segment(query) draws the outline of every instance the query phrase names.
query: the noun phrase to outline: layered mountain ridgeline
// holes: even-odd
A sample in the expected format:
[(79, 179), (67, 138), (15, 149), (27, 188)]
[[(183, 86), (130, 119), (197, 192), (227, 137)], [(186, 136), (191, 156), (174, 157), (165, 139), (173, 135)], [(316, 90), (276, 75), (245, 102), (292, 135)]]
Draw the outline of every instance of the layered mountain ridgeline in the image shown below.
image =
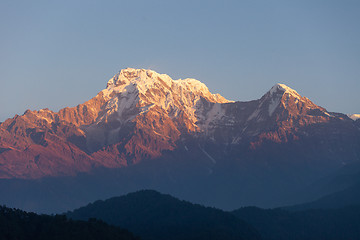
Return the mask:
[(60, 239), (75, 240), (79, 240), (83, 239), (90, 240), (139, 240), (139, 238), (134, 236), (133, 234), (126, 230), (121, 229), (118, 227), (111, 226), (101, 221), (94, 219), (87, 221), (78, 221), (68, 220), (65, 215), (57, 215), (53, 216), (45, 215), (39, 215), (22, 211), (17, 209), (13, 209), (2, 206), (0, 206), (0, 239), (9, 240), (27, 240), (31, 239), (44, 240)]
[(232, 211), (234, 215), (249, 223), (258, 230), (263, 240), (277, 240), (326, 239), (331, 240), (344, 239), (355, 240), (360, 239), (360, 181), (359, 172), (354, 169), (355, 173), (350, 174), (348, 169), (342, 171), (342, 176), (337, 172), (337, 184), (345, 182), (347, 184), (351, 183), (349, 187), (344, 190), (329, 194), (311, 202), (296, 205), (273, 209), (263, 209), (255, 207), (245, 207)]
[(112, 198), (104, 201), (97, 201), (86, 206), (67, 213), (68, 218), (84, 220), (90, 218), (98, 218), (110, 224), (124, 226), (145, 239), (251, 239), (278, 240), (327, 239), (331, 240), (344, 239), (355, 240), (360, 238), (360, 205), (345, 205), (338, 208), (328, 209), (311, 209), (300, 211), (291, 211), (280, 208), (274, 209), (263, 209), (255, 207), (246, 207), (230, 212), (225, 212), (217, 209), (205, 207), (176, 199), (168, 195), (164, 195), (152, 190), (147, 190), (129, 194), (125, 196)]
[(158, 239), (188, 240), (213, 239), (226, 240), (235, 239), (239, 240), (244, 239), (248, 240), (255, 239), (260, 239), (258, 233), (248, 224), (230, 214), (217, 209), (202, 206), (179, 200), (173, 197), (149, 190), (145, 190), (126, 195), (126, 196), (112, 198), (104, 201), (97, 201), (86, 206), (67, 213), (68, 218), (83, 220), (90, 218), (95, 218), (100, 219), (110, 224), (126, 227), (145, 240)]
[(355, 121), (359, 120), (360, 118), (360, 114), (348, 114), (348, 117)]
[(173, 81), (169, 76), (148, 70), (138, 69), (127, 69), (120, 72), (108, 81), (107, 87), (91, 100), (72, 108), (65, 108), (56, 113), (46, 109), (35, 111), (28, 110), (22, 115), (7, 120), (0, 125), (0, 148), (1, 178), (38, 178), (46, 176), (72, 175), (78, 172), (85, 172), (100, 166), (111, 168), (127, 166), (146, 159), (160, 157), (163, 150), (172, 150), (176, 148), (180, 136), (198, 131), (195, 105), (201, 98), (208, 102), (214, 102), (223, 103), (228, 101), (219, 95), (210, 93), (205, 85), (194, 79), (189, 79)]
[(309, 202), (292, 206), (284, 207), (283, 209), (294, 211), (298, 211), (312, 209), (333, 209), (342, 208), (348, 206), (353, 206), (360, 205), (360, 182), (352, 186), (343, 190), (332, 193), (324, 196), (314, 201)]
[(6, 186), (0, 190), (0, 202), (30, 210), (45, 212), (57, 212), (81, 206), (87, 202), (146, 188), (156, 189), (190, 201), (230, 210), (245, 205), (272, 207), (299, 203), (311, 200), (335, 190), (318, 191), (318, 188), (310, 189), (313, 183), (344, 166), (360, 161), (360, 139), (359, 120), (353, 120), (344, 114), (329, 112), (283, 84), (277, 84), (258, 100), (246, 102), (231, 102), (217, 94), (211, 94), (205, 85), (194, 79), (172, 80), (169, 76), (145, 69), (124, 69), (108, 81), (107, 87), (91, 100), (72, 108), (66, 108), (56, 112), (45, 109), (37, 111), (27, 111), (21, 116), (16, 116), (0, 124), (0, 186)]
[(334, 209), (313, 209), (293, 212), (280, 209), (262, 209), (254, 207), (250, 207), (242, 208), (232, 212), (236, 216), (251, 224), (257, 229), (264, 240), (301, 240), (305, 239), (310, 240), (324, 239), (331, 240), (345, 239), (350, 240), (355, 240), (360, 239), (360, 205), (355, 206), (350, 206)]
[[(28, 110), (22, 115), (7, 120), (0, 125), (0, 178), (38, 178), (46, 176), (73, 175), (79, 172), (87, 172), (97, 167), (118, 168), (160, 157), (166, 152), (187, 148), (191, 141), (196, 141), (199, 150), (205, 152), (208, 145), (216, 145), (220, 152), (241, 163), (250, 158), (255, 159), (262, 152), (266, 151), (266, 156), (274, 156), (280, 143), (285, 144), (292, 143), (284, 149), (291, 148), (291, 154), (285, 152), (282, 160), (288, 161), (295, 149), (301, 153), (306, 166), (313, 168), (314, 164), (325, 164), (334, 167), (359, 159), (359, 131), (351, 119), (342, 114), (328, 112), (283, 84), (277, 84), (259, 100), (247, 102), (231, 102), (217, 94), (211, 94), (205, 85), (194, 79), (172, 80), (169, 76), (145, 69), (124, 69), (108, 81), (107, 87), (91, 100), (72, 108), (65, 108), (57, 112), (46, 109), (35, 111)], [(267, 160), (263, 158), (258, 164), (272, 164), (273, 159)], [(289, 160), (294, 164), (298, 162)]]

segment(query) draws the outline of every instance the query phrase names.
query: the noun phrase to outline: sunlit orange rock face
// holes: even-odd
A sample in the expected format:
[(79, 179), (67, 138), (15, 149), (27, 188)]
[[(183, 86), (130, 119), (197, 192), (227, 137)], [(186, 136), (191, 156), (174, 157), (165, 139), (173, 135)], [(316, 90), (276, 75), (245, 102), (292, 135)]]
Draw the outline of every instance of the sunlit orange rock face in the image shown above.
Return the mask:
[(214, 95), (210, 93), (205, 85), (194, 79), (189, 79), (173, 81), (170, 77), (148, 70), (127, 69), (122, 71), (109, 81), (106, 89), (102, 91), (94, 98), (73, 108), (65, 108), (57, 112), (46, 109), (35, 111), (28, 110), (22, 115), (7, 120), (0, 125), (0, 178), (37, 178), (46, 176), (69, 175), (79, 172), (87, 171), (100, 166), (112, 168), (125, 166), (161, 156), (162, 151), (176, 149), (176, 143), (184, 131), (188, 133), (198, 131), (196, 123), (195, 105), (201, 97), (210, 102), (229, 102), (219, 95)]
[(0, 178), (38, 178), (49, 176), (73, 175), (80, 172), (88, 172), (97, 167), (118, 168), (161, 157), (164, 151), (175, 151), (179, 146), (179, 142), (185, 142), (190, 139), (200, 142), (210, 142), (221, 145), (247, 145), (250, 150), (260, 148), (265, 141), (280, 143), (298, 140), (309, 134), (307, 126), (328, 125), (339, 123), (353, 130), (352, 120), (341, 114), (328, 113), (325, 109), (318, 106), (285, 85), (277, 84), (259, 100), (247, 102), (232, 102), (217, 94), (211, 94), (205, 85), (195, 79), (172, 80), (169, 76), (145, 69), (124, 69), (108, 81), (106, 89), (90, 100), (75, 107), (61, 109), (58, 113), (45, 109), (34, 111), (27, 110), (23, 115), (8, 119), (0, 125)]

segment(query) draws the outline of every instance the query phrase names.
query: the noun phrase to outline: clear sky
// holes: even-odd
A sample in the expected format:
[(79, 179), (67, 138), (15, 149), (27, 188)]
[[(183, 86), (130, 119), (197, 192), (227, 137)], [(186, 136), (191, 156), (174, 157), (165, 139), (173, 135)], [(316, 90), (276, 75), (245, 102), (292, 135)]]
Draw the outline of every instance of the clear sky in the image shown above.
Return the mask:
[(174, 79), (192, 77), (204, 82), (213, 93), (217, 92), (229, 99), (244, 101), (258, 99), (276, 83), (284, 83), (328, 110), (345, 113), (360, 113), (360, 0), (297, 0), (272, 1), (266, 0), (229, 1), (165, 0), (94, 1), (88, 0), (34, 1), (0, 0), (0, 121), (30, 109), (48, 108), (55, 111), (66, 106), (74, 106), (93, 97), (106, 86), (107, 81), (121, 69), (128, 67), (152, 69), (160, 73), (166, 73)]

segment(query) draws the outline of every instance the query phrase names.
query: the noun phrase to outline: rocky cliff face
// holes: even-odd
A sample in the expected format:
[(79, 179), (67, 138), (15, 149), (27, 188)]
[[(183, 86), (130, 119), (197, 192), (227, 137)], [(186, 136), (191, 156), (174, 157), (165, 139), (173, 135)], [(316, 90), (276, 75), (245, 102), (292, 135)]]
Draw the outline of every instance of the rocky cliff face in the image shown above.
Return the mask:
[(342, 114), (328, 112), (283, 84), (277, 84), (260, 99), (248, 102), (232, 102), (217, 94), (212, 94), (204, 84), (194, 79), (172, 80), (169, 76), (145, 69), (124, 69), (107, 82), (107, 87), (91, 100), (72, 108), (65, 108), (57, 112), (46, 109), (35, 111), (28, 110), (22, 115), (7, 120), (0, 125), (0, 178), (39, 178), (47, 176), (73, 175), (79, 172), (88, 172), (97, 167), (115, 168), (124, 167), (152, 159), (160, 158), (165, 154), (185, 149), (189, 153), (189, 145), (196, 146), (209, 158), (214, 158), (205, 151), (206, 145), (220, 149), (224, 154), (240, 162), (242, 153), (263, 152), (270, 146), (295, 143), (297, 152), (320, 143), (321, 153), (340, 155), (344, 153), (346, 157), (333, 161), (337, 164), (345, 164), (359, 159), (359, 140), (360, 132), (354, 121)]
[(24, 114), (7, 120), (0, 125), (0, 161), (1, 165), (0, 178), (36, 178), (46, 176), (67, 175), (89, 170), (101, 166), (111, 168), (126, 166), (147, 159), (159, 157), (164, 150), (172, 150), (176, 148), (176, 143), (182, 134), (198, 132), (195, 104), (202, 98), (208, 102), (224, 103), (229, 101), (219, 95), (210, 93), (205, 85), (194, 79), (172, 80), (169, 76), (149, 70), (139, 69), (124, 69), (108, 81), (107, 87), (91, 100), (72, 108), (65, 108), (56, 113), (47, 109), (36, 111), (27, 110)]

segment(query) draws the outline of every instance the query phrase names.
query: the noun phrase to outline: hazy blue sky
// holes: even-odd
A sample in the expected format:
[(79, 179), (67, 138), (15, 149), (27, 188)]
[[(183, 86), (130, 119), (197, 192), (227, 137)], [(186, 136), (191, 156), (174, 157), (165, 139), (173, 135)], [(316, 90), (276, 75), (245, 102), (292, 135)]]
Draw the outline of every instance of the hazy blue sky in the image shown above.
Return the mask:
[(277, 82), (286, 84), (330, 111), (349, 113), (360, 113), (359, 95), (360, 85), (360, 1), (332, 0), (271, 1), (267, 0), (227, 1), (166, 0), (162, 1), (88, 1), (30, 1), (0, 0), (0, 121), (29, 109), (33, 110), (47, 107), (55, 111), (66, 106), (73, 106), (88, 100), (105, 87), (108, 80), (121, 69), (128, 67), (141, 68), (150, 68), (160, 73), (166, 73), (174, 79), (192, 77), (204, 82), (212, 92), (217, 92), (230, 99), (245, 101), (259, 98)]

